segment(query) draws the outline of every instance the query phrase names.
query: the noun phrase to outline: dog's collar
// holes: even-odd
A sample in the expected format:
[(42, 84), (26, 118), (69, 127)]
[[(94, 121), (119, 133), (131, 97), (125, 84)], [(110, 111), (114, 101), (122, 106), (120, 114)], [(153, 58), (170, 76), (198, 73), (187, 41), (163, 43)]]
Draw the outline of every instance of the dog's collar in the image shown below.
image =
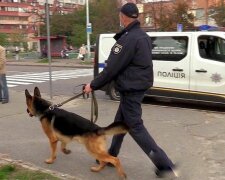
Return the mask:
[(48, 110), (54, 110), (54, 109), (59, 107), (63, 105), (60, 103), (61, 104), (56, 104), (49, 106)]

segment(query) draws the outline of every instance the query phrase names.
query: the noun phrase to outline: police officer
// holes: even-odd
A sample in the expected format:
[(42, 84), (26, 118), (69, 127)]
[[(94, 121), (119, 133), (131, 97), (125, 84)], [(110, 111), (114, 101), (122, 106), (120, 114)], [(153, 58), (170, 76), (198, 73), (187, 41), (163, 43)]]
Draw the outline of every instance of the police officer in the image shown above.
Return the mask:
[[(148, 90), (153, 84), (153, 71), (152, 56), (151, 52), (152, 46), (150, 37), (140, 28), (140, 23), (137, 19), (139, 14), (136, 4), (132, 3), (128, 3), (123, 5), (120, 11), (119, 18), (120, 16), (120, 23), (124, 26), (123, 30), (115, 35), (114, 38), (116, 42), (112, 48), (104, 69), (91, 83), (86, 85), (84, 89), (84, 93), (89, 93), (93, 90), (97, 90), (113, 80), (115, 81), (116, 88), (120, 94), (120, 104), (114, 121), (123, 121), (130, 127), (129, 133), (136, 142), (153, 162), (156, 167), (156, 175), (160, 177), (170, 175), (176, 177), (175, 166), (160, 147), (156, 143), (146, 129), (143, 123), (142, 116), (141, 102), (142, 102), (146, 90)], [(125, 134), (115, 135), (112, 140), (111, 146), (108, 151), (111, 155), (116, 156), (118, 155)]]

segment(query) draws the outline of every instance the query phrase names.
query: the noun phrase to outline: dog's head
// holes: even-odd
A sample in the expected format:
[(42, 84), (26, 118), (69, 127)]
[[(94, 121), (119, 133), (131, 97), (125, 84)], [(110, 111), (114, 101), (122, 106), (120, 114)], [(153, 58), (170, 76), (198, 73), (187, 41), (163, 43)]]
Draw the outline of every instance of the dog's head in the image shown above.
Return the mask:
[(34, 90), (34, 94), (32, 97), (27, 89), (25, 91), (26, 100), (27, 108), (27, 112), (30, 116), (30, 117), (38, 115), (37, 114), (37, 110), (35, 104), (36, 101), (41, 98), (41, 95), (38, 87), (35, 87)]

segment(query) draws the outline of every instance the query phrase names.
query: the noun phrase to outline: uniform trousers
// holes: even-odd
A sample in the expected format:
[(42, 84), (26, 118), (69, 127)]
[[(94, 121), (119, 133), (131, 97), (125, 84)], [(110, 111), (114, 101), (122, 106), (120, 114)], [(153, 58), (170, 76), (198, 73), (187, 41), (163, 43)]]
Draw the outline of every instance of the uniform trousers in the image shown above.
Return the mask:
[[(151, 160), (156, 167), (156, 168), (160, 170), (164, 170), (171, 169), (174, 165), (163, 150), (158, 146), (145, 127), (143, 123), (142, 116), (142, 111), (141, 104), (144, 97), (144, 91), (140, 91), (142, 92), (126, 93), (120, 93), (120, 98), (121, 96), (119, 107), (115, 117), (115, 121), (124, 121), (128, 126), (130, 128), (129, 133), (131, 136)], [(112, 155), (116, 157), (119, 153), (125, 134), (121, 134), (119, 135), (115, 135), (113, 136), (111, 145), (108, 152)]]

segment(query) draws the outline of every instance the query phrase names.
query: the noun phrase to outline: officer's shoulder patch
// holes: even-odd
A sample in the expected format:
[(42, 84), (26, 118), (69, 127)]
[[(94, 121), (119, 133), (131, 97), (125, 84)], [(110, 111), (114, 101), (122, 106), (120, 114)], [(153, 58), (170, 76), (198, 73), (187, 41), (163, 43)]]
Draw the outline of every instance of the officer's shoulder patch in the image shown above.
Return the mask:
[(122, 45), (116, 43), (113, 48), (114, 55), (115, 54), (119, 54), (121, 51), (123, 47)]

